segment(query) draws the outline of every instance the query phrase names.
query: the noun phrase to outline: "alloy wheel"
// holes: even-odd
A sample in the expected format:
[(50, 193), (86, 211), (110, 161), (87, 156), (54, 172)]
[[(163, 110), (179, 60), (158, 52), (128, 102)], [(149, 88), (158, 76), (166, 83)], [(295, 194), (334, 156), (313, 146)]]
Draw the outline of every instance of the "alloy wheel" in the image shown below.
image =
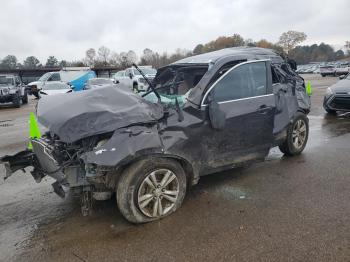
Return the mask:
[(175, 174), (171, 170), (167, 169), (157, 169), (146, 176), (142, 182), (138, 190), (137, 204), (142, 213), (148, 217), (154, 218), (158, 218), (165, 215), (171, 211), (178, 199), (179, 191), (179, 182)]
[(306, 134), (307, 130), (306, 124), (303, 119), (299, 119), (299, 120), (295, 122), (293, 129), (292, 138), (294, 147), (297, 149), (298, 149), (302, 148), (306, 139), (307, 133)]

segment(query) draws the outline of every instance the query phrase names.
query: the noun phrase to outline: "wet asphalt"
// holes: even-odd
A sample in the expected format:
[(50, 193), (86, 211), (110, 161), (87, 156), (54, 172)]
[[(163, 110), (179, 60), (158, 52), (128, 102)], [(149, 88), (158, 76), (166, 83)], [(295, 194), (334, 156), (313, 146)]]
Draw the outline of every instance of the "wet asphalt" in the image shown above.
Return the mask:
[[(93, 215), (87, 217), (81, 217), (79, 200), (71, 197), (63, 200), (54, 194), (50, 185), (53, 181), (47, 177), (41, 184), (36, 184), (29, 174), (18, 173), (3, 182), (4, 168), (0, 167), (0, 261), (241, 261), (350, 261), (350, 114), (326, 115), (322, 107), (322, 101), (326, 88), (339, 79), (332, 77), (323, 78), (317, 75), (303, 75), (313, 84), (312, 110), (309, 116), (310, 122), (310, 133), (309, 142), (303, 154), (297, 157), (285, 158), (277, 148), (272, 149), (267, 161), (242, 168), (219, 173), (201, 178), (199, 184), (190, 189), (181, 208), (174, 214), (160, 221), (142, 225), (134, 225), (127, 222), (118, 211), (114, 200), (95, 203)], [(29, 104), (16, 109), (5, 106), (0, 106), (0, 155), (14, 153), (25, 147), (28, 134), (27, 120), (29, 112), (33, 110), (37, 100), (31, 99)]]

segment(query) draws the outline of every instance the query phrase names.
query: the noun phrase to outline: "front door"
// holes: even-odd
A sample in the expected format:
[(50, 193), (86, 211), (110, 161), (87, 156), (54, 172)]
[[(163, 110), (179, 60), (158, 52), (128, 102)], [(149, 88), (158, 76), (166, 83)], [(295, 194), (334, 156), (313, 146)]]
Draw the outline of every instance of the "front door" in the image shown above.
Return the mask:
[(205, 152), (209, 168), (217, 168), (229, 165), (233, 165), (251, 160), (265, 157), (273, 141), (273, 129), (275, 105), (275, 99), (268, 78), (267, 62), (263, 61), (255, 61), (242, 63), (230, 69), (214, 83), (205, 96), (202, 105), (204, 109), (209, 106), (208, 103), (209, 99), (216, 101), (219, 105), (220, 110), (226, 113), (226, 118), (225, 126), (223, 130), (217, 130), (213, 128), (207, 122), (207, 127), (203, 129), (203, 135), (208, 136), (207, 140), (204, 136), (202, 141), (206, 141)]

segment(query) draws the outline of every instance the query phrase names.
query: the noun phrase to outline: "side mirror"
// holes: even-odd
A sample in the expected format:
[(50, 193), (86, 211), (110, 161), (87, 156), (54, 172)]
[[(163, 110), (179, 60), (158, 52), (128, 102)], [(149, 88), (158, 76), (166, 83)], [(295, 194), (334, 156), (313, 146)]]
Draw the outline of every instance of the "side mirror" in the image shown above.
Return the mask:
[(132, 73), (129, 73), (129, 78), (132, 79), (133, 77)]
[(345, 78), (347, 76), (345, 75), (340, 75), (339, 78), (341, 80)]
[(209, 108), (209, 118), (211, 122), (212, 127), (215, 129), (219, 130), (223, 130), (225, 126), (226, 118), (226, 113), (221, 110), (219, 106), (218, 102), (215, 101), (210, 99), (212, 101), (210, 101), (208, 106)]

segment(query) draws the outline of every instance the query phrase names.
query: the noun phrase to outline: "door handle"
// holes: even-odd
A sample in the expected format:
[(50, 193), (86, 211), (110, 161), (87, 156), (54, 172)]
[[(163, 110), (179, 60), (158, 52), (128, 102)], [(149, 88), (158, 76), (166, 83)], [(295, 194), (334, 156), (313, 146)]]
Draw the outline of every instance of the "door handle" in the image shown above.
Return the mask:
[(266, 114), (270, 111), (271, 107), (269, 107), (264, 104), (262, 105), (258, 108), (258, 113), (261, 114)]

